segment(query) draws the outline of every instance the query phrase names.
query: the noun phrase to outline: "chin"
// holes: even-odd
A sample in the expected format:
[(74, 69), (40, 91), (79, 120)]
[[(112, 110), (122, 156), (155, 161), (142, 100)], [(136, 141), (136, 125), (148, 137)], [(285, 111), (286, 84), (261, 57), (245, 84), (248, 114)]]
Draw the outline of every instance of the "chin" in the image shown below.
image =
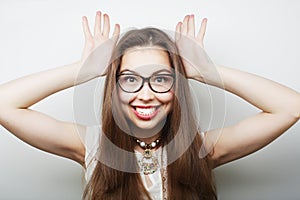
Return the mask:
[(134, 135), (137, 137), (145, 138), (150, 137), (155, 135), (162, 130), (165, 124), (166, 120), (166, 115), (162, 116), (156, 116), (155, 118), (148, 120), (142, 120), (136, 117), (137, 116), (130, 115), (132, 116), (128, 116), (128, 123)]

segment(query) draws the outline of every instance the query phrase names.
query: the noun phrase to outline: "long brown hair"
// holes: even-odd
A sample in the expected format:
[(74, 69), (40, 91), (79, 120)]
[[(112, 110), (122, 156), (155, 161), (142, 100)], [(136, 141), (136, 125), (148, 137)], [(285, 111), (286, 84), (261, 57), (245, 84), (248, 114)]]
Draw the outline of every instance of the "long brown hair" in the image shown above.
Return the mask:
[[(198, 133), (188, 84), (185, 71), (175, 43), (171, 40), (167, 34), (160, 30), (155, 28), (145, 28), (128, 31), (119, 41), (113, 53), (113, 61), (108, 69), (105, 85), (102, 112), (102, 130), (104, 135), (115, 145), (128, 152), (134, 152), (135, 143), (130, 135), (126, 134), (124, 128), (119, 127), (120, 122), (116, 122), (113, 114), (114, 110), (118, 110), (118, 103), (113, 101), (117, 79), (116, 75), (119, 71), (120, 65), (122, 61), (122, 56), (126, 51), (135, 47), (157, 47), (162, 48), (168, 53), (170, 62), (175, 72), (176, 79), (174, 87), (175, 99), (174, 97), (172, 110), (168, 115), (165, 124), (162, 130), (163, 146), (166, 146), (167, 155), (167, 159), (175, 161), (167, 165), (167, 183), (168, 199), (197, 199), (217, 199), (212, 173), (212, 168), (208, 157), (200, 159), (198, 155), (202, 144), (202, 139)], [(85, 189), (84, 194), (84, 198), (94, 200), (98, 199), (125, 200), (151, 199), (150, 195), (145, 188), (139, 174), (122, 171), (106, 165), (99, 161), (97, 164), (92, 176)], [(117, 165), (132, 168), (138, 170), (137, 161), (135, 157), (128, 158), (125, 153), (119, 152), (117, 153), (111, 149), (111, 146), (101, 140), (101, 151), (98, 152), (101, 159), (110, 159)], [(118, 118), (122, 124), (126, 124), (126, 120), (122, 114)]]

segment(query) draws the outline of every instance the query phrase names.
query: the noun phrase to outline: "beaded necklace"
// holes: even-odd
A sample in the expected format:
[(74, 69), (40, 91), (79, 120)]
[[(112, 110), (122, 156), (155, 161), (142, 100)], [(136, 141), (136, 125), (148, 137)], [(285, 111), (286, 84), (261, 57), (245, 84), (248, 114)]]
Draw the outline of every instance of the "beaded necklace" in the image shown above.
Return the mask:
[[(142, 172), (146, 175), (155, 173), (159, 167), (159, 165), (158, 158), (156, 157), (152, 154), (152, 150), (158, 145), (160, 141), (160, 137), (157, 138), (157, 139), (150, 143), (149, 144), (142, 141), (136, 138), (134, 138), (136, 142), (140, 147), (144, 149), (143, 158), (140, 160), (138, 162), (140, 166)], [(167, 172), (166, 167), (167, 155), (164, 148), (162, 148), (161, 159), (161, 165), (160, 170), (162, 178), (162, 194), (163, 200), (167, 200)]]
[(141, 171), (146, 175), (155, 173), (159, 167), (159, 165), (157, 157), (153, 155), (152, 150), (157, 146), (160, 141), (160, 138), (158, 138), (149, 144), (142, 141), (136, 138), (135, 137), (135, 141), (139, 144), (140, 147), (144, 149), (143, 156), (143, 158), (142, 159), (138, 161), (141, 168)]

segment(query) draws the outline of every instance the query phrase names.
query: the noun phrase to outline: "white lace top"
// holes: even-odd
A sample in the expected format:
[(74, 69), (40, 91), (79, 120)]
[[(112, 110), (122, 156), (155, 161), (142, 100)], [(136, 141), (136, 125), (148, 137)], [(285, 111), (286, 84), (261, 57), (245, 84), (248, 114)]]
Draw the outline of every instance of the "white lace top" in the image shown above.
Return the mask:
[[(100, 129), (101, 131), (100, 126), (95, 126), (91, 127), (88, 127), (86, 132), (85, 141), (86, 152), (85, 159), (86, 166), (85, 175), (85, 180), (86, 184), (89, 181), (96, 166), (97, 162), (96, 156), (97, 150), (99, 146), (99, 139), (101, 134)], [(160, 170), (158, 170), (154, 173), (149, 175), (144, 175), (142, 172), (140, 175), (143, 182), (144, 186), (147, 190), (151, 196), (152, 200), (161, 200), (162, 198), (162, 181), (161, 174)], [(159, 159), (161, 156), (161, 148), (160, 148), (154, 152), (153, 152)], [(135, 154), (136, 155), (138, 160), (142, 158), (142, 153), (136, 151)]]
[[(100, 126), (91, 126), (93, 127), (88, 127), (86, 132), (85, 139), (86, 154), (85, 157), (86, 168), (85, 173), (85, 182), (87, 183), (90, 179), (95, 168), (97, 163), (96, 154), (99, 147), (99, 141), (101, 133), (101, 129), (102, 130)], [(159, 200), (163, 199), (162, 184), (162, 178), (161, 171), (158, 169), (155, 173), (147, 175), (140, 173), (141, 178), (145, 187), (151, 196), (152, 200)], [(161, 158), (166, 159), (166, 155), (161, 155), (162, 153), (162, 148), (158, 148), (157, 150), (152, 153), (158, 158)], [(135, 154), (137, 156), (137, 160), (139, 160), (143, 157), (142, 153), (136, 151)], [(159, 160), (159, 165), (162, 166), (161, 159), (157, 159)], [(201, 135), (203, 138), (204, 134), (202, 131)]]

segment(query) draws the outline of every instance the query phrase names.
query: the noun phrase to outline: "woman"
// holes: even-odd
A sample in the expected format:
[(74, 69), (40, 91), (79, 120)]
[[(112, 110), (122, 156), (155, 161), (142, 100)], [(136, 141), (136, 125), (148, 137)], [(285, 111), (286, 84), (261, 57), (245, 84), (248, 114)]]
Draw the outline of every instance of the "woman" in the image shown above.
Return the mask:
[[(0, 124), (24, 141), (42, 150), (74, 160), (87, 169), (88, 184), (85, 191), (85, 197), (92, 199), (159, 199), (163, 198), (176, 199), (216, 199), (211, 169), (249, 154), (263, 147), (278, 137), (298, 120), (300, 115), (300, 97), (299, 93), (264, 78), (218, 65), (212, 70), (209, 60), (203, 63), (203, 59), (196, 59), (201, 55), (206, 24), (204, 19), (199, 32), (195, 37), (194, 16), (187, 16), (176, 27), (176, 41), (182, 60), (178, 55), (176, 47), (166, 35), (156, 29), (145, 29), (129, 32), (116, 44), (120, 30), (117, 24), (112, 37), (109, 41), (109, 17), (104, 14), (103, 27), (101, 27), (101, 13), (97, 11), (94, 34), (92, 35), (87, 24), (87, 19), (83, 17), (83, 24), (86, 41), (81, 61), (73, 64), (21, 78), (0, 86)], [(45, 115), (29, 109), (31, 105), (56, 92), (104, 75), (106, 76), (102, 115), (102, 128), (91, 129), (83, 125), (59, 121)], [(204, 133), (198, 132), (192, 110), (186, 77), (218, 87), (237, 95), (263, 111), (229, 127), (211, 130)], [(200, 160), (199, 155), (203, 145), (208, 155)], [(81, 141), (78, 132), (86, 138), (85, 145)], [(126, 151), (114, 151), (116, 146)], [(89, 145), (90, 139), (96, 141), (93, 145)], [(130, 151), (136, 156), (130, 156)], [(21, 87), (22, 91), (15, 92)], [(220, 132), (222, 133), (215, 144)], [(216, 76), (216, 69), (220, 77)]]

